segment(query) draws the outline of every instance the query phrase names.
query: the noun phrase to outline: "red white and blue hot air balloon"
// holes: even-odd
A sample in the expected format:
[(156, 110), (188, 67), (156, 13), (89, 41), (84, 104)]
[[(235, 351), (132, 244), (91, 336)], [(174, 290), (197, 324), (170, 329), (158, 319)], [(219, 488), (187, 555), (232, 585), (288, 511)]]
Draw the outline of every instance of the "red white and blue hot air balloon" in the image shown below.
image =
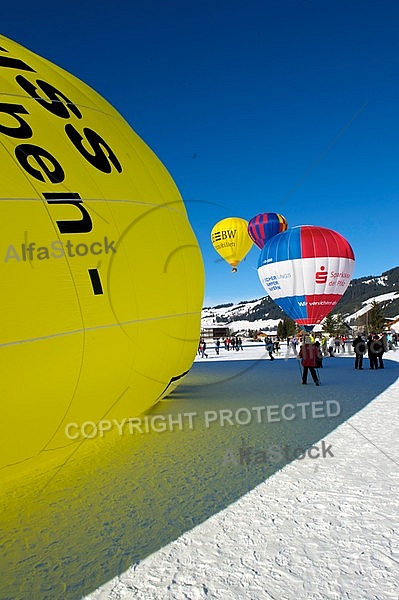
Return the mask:
[(306, 330), (310, 331), (332, 310), (346, 290), (351, 280), (355, 262), (354, 252), (346, 239), (337, 232), (326, 228), (306, 225), (291, 228), (284, 232), (275, 236), (266, 243), (259, 258), (258, 273), (261, 283), (269, 295), (283, 310), (291, 318)]
[(267, 213), (262, 213), (255, 216), (249, 221), (248, 228), (248, 234), (256, 245), (261, 249), (263, 248), (266, 242), (274, 236), (288, 229), (288, 223), (284, 216), (277, 213), (269, 212)]

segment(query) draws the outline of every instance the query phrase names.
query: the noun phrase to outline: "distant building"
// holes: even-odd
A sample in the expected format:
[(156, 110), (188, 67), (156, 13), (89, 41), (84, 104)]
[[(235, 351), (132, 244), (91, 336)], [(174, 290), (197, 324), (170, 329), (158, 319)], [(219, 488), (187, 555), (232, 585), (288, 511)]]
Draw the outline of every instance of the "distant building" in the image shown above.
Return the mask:
[(211, 340), (219, 338), (222, 339), (230, 336), (230, 331), (229, 327), (223, 326), (219, 326), (221, 327), (210, 325), (212, 326), (203, 326), (201, 329), (201, 337), (205, 340)]
[(263, 341), (268, 337), (273, 339), (277, 339), (277, 331), (275, 330), (271, 330), (266, 332), (264, 331), (260, 331), (256, 334), (255, 339), (255, 340), (259, 341)]
[(386, 318), (386, 322), (387, 328), (394, 332), (399, 333), (399, 317), (394, 319), (388, 318)]

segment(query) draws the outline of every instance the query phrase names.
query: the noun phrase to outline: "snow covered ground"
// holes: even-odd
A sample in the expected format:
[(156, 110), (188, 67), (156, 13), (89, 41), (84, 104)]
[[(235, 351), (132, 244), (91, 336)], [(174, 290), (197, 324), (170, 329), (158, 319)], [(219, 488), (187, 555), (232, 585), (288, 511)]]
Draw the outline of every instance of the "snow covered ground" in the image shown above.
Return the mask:
[[(271, 362), (261, 346), (248, 344), (242, 352), (222, 351), (218, 357), (211, 346), (208, 359), (197, 356), (192, 370), (180, 387), (158, 406), (157, 413), (178, 415), (193, 410), (192, 429), (164, 432), (164, 452), (176, 448), (168, 473), (152, 471), (161, 486), (170, 486), (170, 494), (163, 494), (162, 503), (170, 506), (159, 521), (171, 520), (169, 535), (158, 532), (159, 543), (146, 546), (155, 549), (152, 553), (135, 551), (137, 532), (130, 535), (132, 565), (84, 597), (88, 600), (142, 599), (189, 600), (342, 600), (397, 600), (399, 596), (399, 447), (398, 434), (399, 412), (399, 349), (385, 354), (385, 370), (369, 371), (366, 357), (363, 371), (354, 371), (354, 357), (343, 354), (324, 361), (321, 387), (299, 385), (299, 364), (292, 357), (286, 361), (283, 353)], [(271, 444), (293, 451), (296, 445), (306, 449), (317, 446), (324, 457), (275, 462), (264, 458)], [(147, 528), (149, 538), (154, 535), (152, 520), (137, 520), (136, 529)], [(330, 408), (340, 407), (339, 416), (326, 416), (328, 401)], [(159, 505), (154, 505), (154, 521), (159, 517)], [(250, 412), (253, 418), (249, 424), (243, 424)], [(152, 460), (157, 461), (158, 446), (154, 451)]]

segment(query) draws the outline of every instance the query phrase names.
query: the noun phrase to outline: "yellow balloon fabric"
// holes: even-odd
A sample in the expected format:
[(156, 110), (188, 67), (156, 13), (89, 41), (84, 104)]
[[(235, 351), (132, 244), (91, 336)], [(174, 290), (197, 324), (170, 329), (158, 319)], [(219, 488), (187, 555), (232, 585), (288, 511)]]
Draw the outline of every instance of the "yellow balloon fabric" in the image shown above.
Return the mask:
[(0, 80), (2, 93), (0, 111), (1, 169), (0, 189), (1, 211), (0, 231), (1, 273), (1, 410), (1, 466), (26, 472), (33, 456), (53, 456), (56, 450), (82, 441), (82, 425), (87, 434), (101, 422), (126, 419), (141, 414), (160, 399), (190, 369), (197, 349), (204, 282), (202, 258), (180, 194), (165, 167), (110, 104), (79, 79), (5, 37), (0, 36)]
[(229, 217), (218, 222), (213, 228), (211, 232), (211, 241), (214, 248), (225, 261), (233, 267), (234, 272), (237, 266), (249, 251), (253, 244), (248, 232), (248, 221), (238, 217)]

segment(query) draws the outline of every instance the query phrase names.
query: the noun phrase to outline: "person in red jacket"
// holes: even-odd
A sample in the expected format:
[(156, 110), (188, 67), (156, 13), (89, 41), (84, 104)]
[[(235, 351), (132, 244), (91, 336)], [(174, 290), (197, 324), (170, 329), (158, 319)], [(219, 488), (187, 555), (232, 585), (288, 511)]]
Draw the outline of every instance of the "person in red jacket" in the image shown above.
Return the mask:
[(320, 385), (316, 369), (316, 364), (317, 354), (318, 350), (315, 344), (311, 343), (309, 338), (305, 338), (305, 343), (301, 346), (299, 354), (299, 358), (301, 358), (301, 363), (303, 367), (302, 376), (302, 384), (307, 384), (308, 371), (310, 371), (311, 375), (316, 386)]

